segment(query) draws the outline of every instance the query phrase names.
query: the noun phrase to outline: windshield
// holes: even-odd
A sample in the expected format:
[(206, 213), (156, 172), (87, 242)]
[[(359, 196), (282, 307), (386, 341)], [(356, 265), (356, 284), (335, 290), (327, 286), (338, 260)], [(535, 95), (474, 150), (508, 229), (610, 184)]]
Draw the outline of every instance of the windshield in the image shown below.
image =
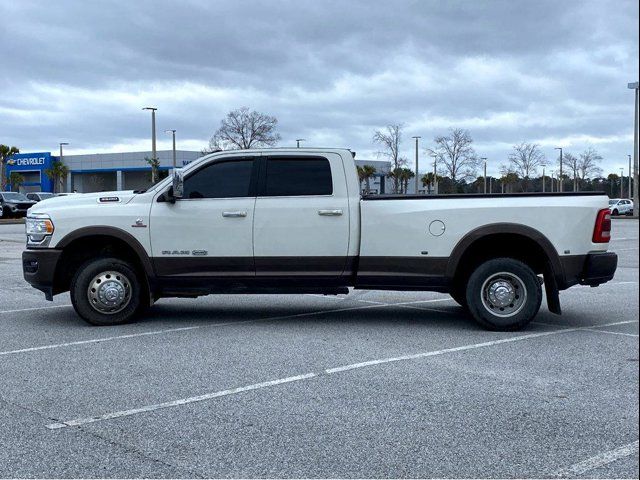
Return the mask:
[(616, 199), (610, 199), (609, 201), (609, 205), (611, 205), (615, 204), (620, 200)]
[(54, 196), (52, 193), (40, 193), (39, 196), (42, 200), (46, 199), (51, 198)]
[(1, 194), (5, 201), (29, 201), (28, 198), (24, 195), (20, 193), (14, 192), (6, 192)]

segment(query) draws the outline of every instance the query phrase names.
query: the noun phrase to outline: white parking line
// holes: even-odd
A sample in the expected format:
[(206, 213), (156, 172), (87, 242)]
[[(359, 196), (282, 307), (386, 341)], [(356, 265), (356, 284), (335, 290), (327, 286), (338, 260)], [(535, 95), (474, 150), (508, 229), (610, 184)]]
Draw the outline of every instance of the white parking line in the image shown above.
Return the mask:
[(189, 330), (227, 326), (268, 321), (281, 320), (326, 314), (329, 313), (337, 313), (347, 311), (386, 307), (396, 305), (403, 306), (408, 304), (423, 303), (429, 303), (452, 300), (451, 299), (439, 299), (409, 302), (389, 304), (379, 304), (356, 307), (342, 308), (338, 309), (322, 310), (305, 313), (271, 317), (240, 321), (220, 323), (208, 325), (202, 325), (150, 331), (146, 332), (93, 339), (40, 346), (4, 351), (0, 351), (0, 356), (32, 352), (81, 345), (99, 343), (124, 339), (161, 334), (165, 334)]
[(132, 338), (170, 333), (198, 329), (202, 326), (192, 326), (190, 327), (185, 327), (170, 329), (159, 330), (115, 336), (100, 338), (78, 341), (40, 346), (6, 351), (0, 351), (0, 356), (45, 350), (79, 345), (101, 343), (115, 340)]
[(167, 402), (140, 407), (135, 409), (119, 411), (110, 413), (100, 416), (76, 419), (47, 425), (48, 429), (59, 429), (71, 426), (78, 426), (105, 420), (129, 416), (141, 413), (203, 401), (244, 392), (307, 379), (315, 377), (315, 373), (309, 373), (301, 375), (279, 379), (221, 391)]
[(639, 452), (639, 442), (637, 439), (636, 441), (607, 452), (602, 453), (575, 464), (554, 474), (553, 477), (560, 478), (574, 477), (582, 475), (592, 470), (602, 467), (620, 459), (628, 457)]
[(633, 337), (639, 337), (639, 335), (638, 334), (634, 334), (622, 332), (618, 332), (605, 330), (601, 330), (594, 328), (585, 328), (582, 330), (588, 331), (602, 333), (609, 334), (626, 336)]
[[(179, 406), (188, 403), (198, 402), (215, 398), (244, 392), (281, 384), (313, 378), (325, 374), (332, 374), (388, 363), (423, 358), (479, 348), (531, 339), (551, 335), (581, 330), (584, 328), (569, 328), (565, 329), (529, 334), (498, 340), (434, 351), (370, 361), (327, 369), (319, 373), (310, 373), (250, 385), (191, 397), (114, 412), (92, 417), (80, 418), (45, 425), (49, 429), (60, 429), (72, 426), (77, 426), (117, 418), (130, 416), (146, 412)], [(634, 323), (638, 321), (630, 321), (626, 322), (617, 322), (604, 326)]]
[(65, 304), (61, 305), (45, 306), (39, 307), (25, 308), (21, 309), (5, 310), (0, 311), (0, 314), (13, 313), (23, 312), (28, 311), (34, 311), (38, 310), (51, 309), (67, 307), (71, 307), (73, 305), (69, 304)]

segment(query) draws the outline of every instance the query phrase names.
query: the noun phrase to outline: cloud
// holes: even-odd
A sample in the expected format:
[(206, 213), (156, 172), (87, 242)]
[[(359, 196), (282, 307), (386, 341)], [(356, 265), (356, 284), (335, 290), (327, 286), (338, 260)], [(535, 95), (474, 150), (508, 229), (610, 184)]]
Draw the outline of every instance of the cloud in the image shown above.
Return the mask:
[[(470, 129), (478, 150), (490, 159), (490, 171), (505, 160), (512, 145), (524, 140), (538, 142), (550, 158), (556, 145), (565, 145), (577, 151), (594, 145), (605, 158), (605, 170), (624, 166), (627, 154), (632, 152), (633, 93), (625, 86), (638, 78), (638, 2), (624, 0), (615, 5), (606, 2), (422, 1), (274, 1), (166, 2), (145, 0), (133, 2), (2, 2), (0, 16), (10, 19), (0, 31), (0, 52), (4, 69), (0, 79), (0, 143), (15, 144), (25, 151), (55, 149), (58, 141), (69, 141), (68, 153), (143, 149), (149, 138), (149, 115), (140, 108), (150, 104), (158, 107), (158, 131), (176, 127), (179, 149), (202, 149), (226, 112), (243, 105), (277, 116), (283, 145), (293, 145), (295, 138), (307, 138), (306, 145), (341, 146), (358, 150), (358, 158), (374, 157), (377, 147), (370, 142), (374, 130), (390, 123), (404, 123), (406, 138), (421, 134), (424, 147), (436, 136), (455, 126)], [(404, 142), (404, 155), (413, 159), (411, 141)], [(159, 137), (160, 148), (170, 146)]]

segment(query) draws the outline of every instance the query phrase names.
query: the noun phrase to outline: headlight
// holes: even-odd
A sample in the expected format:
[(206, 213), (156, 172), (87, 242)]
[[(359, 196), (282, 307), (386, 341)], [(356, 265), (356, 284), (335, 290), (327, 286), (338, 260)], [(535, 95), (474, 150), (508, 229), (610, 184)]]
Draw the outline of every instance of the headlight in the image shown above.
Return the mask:
[(27, 245), (47, 246), (54, 231), (54, 225), (48, 215), (38, 215), (31, 217), (27, 217), (25, 223), (25, 229), (27, 237)]

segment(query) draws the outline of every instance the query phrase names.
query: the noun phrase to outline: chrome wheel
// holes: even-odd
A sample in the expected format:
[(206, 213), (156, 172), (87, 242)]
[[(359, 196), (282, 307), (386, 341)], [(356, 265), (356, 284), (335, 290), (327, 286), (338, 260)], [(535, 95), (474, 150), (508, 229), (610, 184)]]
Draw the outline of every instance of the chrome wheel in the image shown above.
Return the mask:
[(104, 314), (114, 314), (123, 310), (131, 302), (131, 284), (128, 278), (122, 273), (115, 271), (105, 271), (95, 276), (89, 284), (87, 291), (87, 295), (90, 305), (97, 311)]
[(481, 291), (481, 298), (483, 306), (494, 315), (500, 317), (507, 317), (514, 316), (523, 309), (527, 299), (527, 291), (523, 281), (517, 275), (507, 272), (500, 272), (490, 276), (483, 284)]

